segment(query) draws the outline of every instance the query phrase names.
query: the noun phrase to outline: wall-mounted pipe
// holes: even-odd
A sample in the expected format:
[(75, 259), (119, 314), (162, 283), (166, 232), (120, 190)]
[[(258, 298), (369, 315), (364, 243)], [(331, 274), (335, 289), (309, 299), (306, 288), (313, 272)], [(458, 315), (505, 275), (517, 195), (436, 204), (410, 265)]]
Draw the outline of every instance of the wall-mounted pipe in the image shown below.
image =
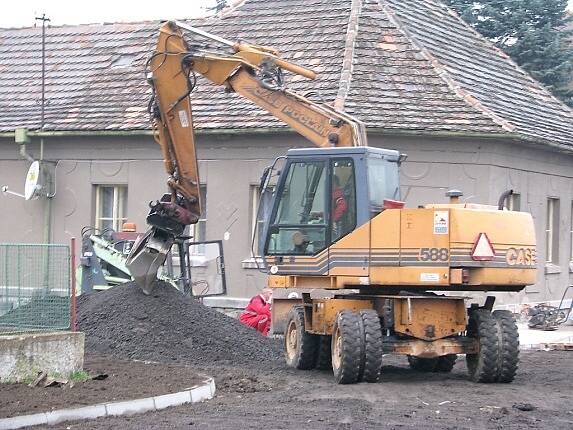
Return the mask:
[(514, 193), (515, 192), (511, 189), (506, 191), (500, 196), (498, 203), (498, 210), (503, 210), (505, 202), (508, 197)]

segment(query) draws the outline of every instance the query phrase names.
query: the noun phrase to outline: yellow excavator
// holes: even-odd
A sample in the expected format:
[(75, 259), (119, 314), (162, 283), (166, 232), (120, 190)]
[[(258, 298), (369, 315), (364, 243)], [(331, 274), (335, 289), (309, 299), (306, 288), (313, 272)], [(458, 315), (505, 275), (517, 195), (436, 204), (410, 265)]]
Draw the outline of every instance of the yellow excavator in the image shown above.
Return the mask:
[[(198, 74), (253, 102), (314, 143), (316, 148), (293, 149), (266, 169), (261, 180), (262, 206), (258, 213), (265, 230), (259, 239), (264, 255), (263, 262), (271, 289), (300, 289), (302, 298), (297, 305), (273, 303), (273, 324), (284, 326), (286, 364), (299, 369), (332, 368), (336, 383), (377, 382), (380, 378), (383, 353), (405, 354), (412, 369), (430, 372), (451, 372), (458, 354), (465, 354), (470, 378), (477, 382), (512, 382), (518, 368), (519, 340), (515, 321), (510, 311), (492, 311), (495, 298), (489, 295), (482, 306), (466, 304), (467, 297), (451, 295), (456, 292), (485, 291), (519, 291), (536, 280), (536, 241), (531, 214), (506, 210), (503, 204), (510, 192), (503, 193), (497, 206), (462, 203), (457, 189), (447, 192), (451, 202), (406, 208), (400, 200), (399, 167), (406, 157), (398, 151), (368, 147), (364, 125), (357, 119), (326, 104), (317, 103), (285, 88), (283, 70), (314, 80), (315, 72), (282, 59), (274, 48), (232, 42), (179, 22), (167, 22), (161, 26), (157, 46), (148, 63), (149, 81), (154, 90), (150, 108), (157, 140), (163, 151), (170, 192), (152, 206), (147, 220), (151, 228), (129, 255), (128, 266), (137, 284), (149, 294), (156, 280), (156, 274), (172, 244), (199, 216), (199, 186), (190, 97)], [(226, 46), (229, 52), (215, 52), (201, 48), (202, 37)], [(308, 290), (330, 291), (330, 297), (314, 297)], [(188, 43), (183, 34), (193, 35), (193, 43)]]

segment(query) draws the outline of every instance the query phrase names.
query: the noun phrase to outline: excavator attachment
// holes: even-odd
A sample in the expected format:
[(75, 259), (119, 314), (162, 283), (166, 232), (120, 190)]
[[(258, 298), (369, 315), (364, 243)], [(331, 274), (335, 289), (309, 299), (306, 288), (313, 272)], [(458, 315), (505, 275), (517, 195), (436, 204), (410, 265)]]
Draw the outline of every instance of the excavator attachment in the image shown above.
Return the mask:
[[(171, 247), (187, 226), (197, 223), (201, 214), (199, 169), (196, 157), (193, 118), (190, 95), (197, 83), (196, 73), (217, 85), (224, 85), (227, 90), (238, 94), (253, 102), (281, 120), (320, 147), (343, 146), (364, 146), (366, 142), (365, 128), (362, 123), (349, 115), (323, 103), (316, 103), (285, 88), (282, 73), (283, 69), (313, 80), (317, 75), (311, 70), (280, 58), (278, 51), (272, 48), (241, 42), (233, 42), (179, 22), (166, 22), (161, 26), (156, 48), (146, 64), (146, 76), (152, 88), (152, 98), (148, 105), (154, 137), (161, 149), (168, 179), (169, 193), (152, 205), (147, 221), (151, 228), (134, 247), (128, 258), (127, 266), (133, 278), (146, 294), (150, 294), (154, 287), (159, 267), (164, 263)], [(188, 45), (182, 31), (206, 39), (226, 47), (224, 52), (213, 51), (209, 46), (196, 40)]]
[(150, 295), (154, 288), (157, 280), (157, 273), (159, 268), (164, 264), (168, 253), (175, 240), (174, 236), (154, 227), (146, 232), (143, 236), (138, 239), (128, 257), (126, 265), (129, 270), (131, 275), (136, 283), (146, 295)]

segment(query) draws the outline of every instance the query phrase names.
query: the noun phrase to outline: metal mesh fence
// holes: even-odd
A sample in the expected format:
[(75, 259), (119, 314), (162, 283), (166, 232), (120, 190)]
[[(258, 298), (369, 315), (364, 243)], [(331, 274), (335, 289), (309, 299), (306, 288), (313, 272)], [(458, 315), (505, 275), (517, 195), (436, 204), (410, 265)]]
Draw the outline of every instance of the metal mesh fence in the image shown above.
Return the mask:
[(0, 244), (0, 334), (8, 334), (43, 331), (64, 330), (70, 328), (70, 306), (71, 302), (70, 275), (70, 254), (69, 247), (65, 245), (39, 244)]

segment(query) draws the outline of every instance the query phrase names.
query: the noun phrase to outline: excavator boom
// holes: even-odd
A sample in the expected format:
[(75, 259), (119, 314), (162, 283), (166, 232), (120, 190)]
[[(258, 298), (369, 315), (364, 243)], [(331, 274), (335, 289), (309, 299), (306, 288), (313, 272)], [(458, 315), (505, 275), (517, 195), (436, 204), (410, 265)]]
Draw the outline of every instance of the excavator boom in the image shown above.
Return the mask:
[[(200, 75), (217, 85), (221, 85), (251, 101), (288, 125), (319, 147), (344, 146), (366, 146), (366, 137), (364, 125), (355, 118), (328, 105), (314, 102), (285, 88), (282, 71), (286, 70), (313, 80), (317, 75), (311, 70), (281, 59), (276, 49), (242, 42), (233, 42), (180, 22), (167, 22), (161, 26), (156, 48), (147, 63), (148, 81), (153, 90), (153, 96), (148, 106), (155, 138), (161, 149), (168, 178), (167, 183), (169, 191), (159, 200), (150, 204), (150, 212), (146, 219), (151, 228), (134, 246), (128, 258), (127, 265), (133, 278), (146, 294), (150, 294), (156, 281), (157, 270), (162, 266), (176, 238), (183, 234), (187, 226), (197, 223), (201, 212), (199, 178), (190, 95), (197, 84), (196, 75)], [(205, 49), (206, 44), (197, 39), (203, 38), (222, 45), (231, 52), (215, 52)], [(184, 37), (184, 31), (195, 36), (191, 45)]]

